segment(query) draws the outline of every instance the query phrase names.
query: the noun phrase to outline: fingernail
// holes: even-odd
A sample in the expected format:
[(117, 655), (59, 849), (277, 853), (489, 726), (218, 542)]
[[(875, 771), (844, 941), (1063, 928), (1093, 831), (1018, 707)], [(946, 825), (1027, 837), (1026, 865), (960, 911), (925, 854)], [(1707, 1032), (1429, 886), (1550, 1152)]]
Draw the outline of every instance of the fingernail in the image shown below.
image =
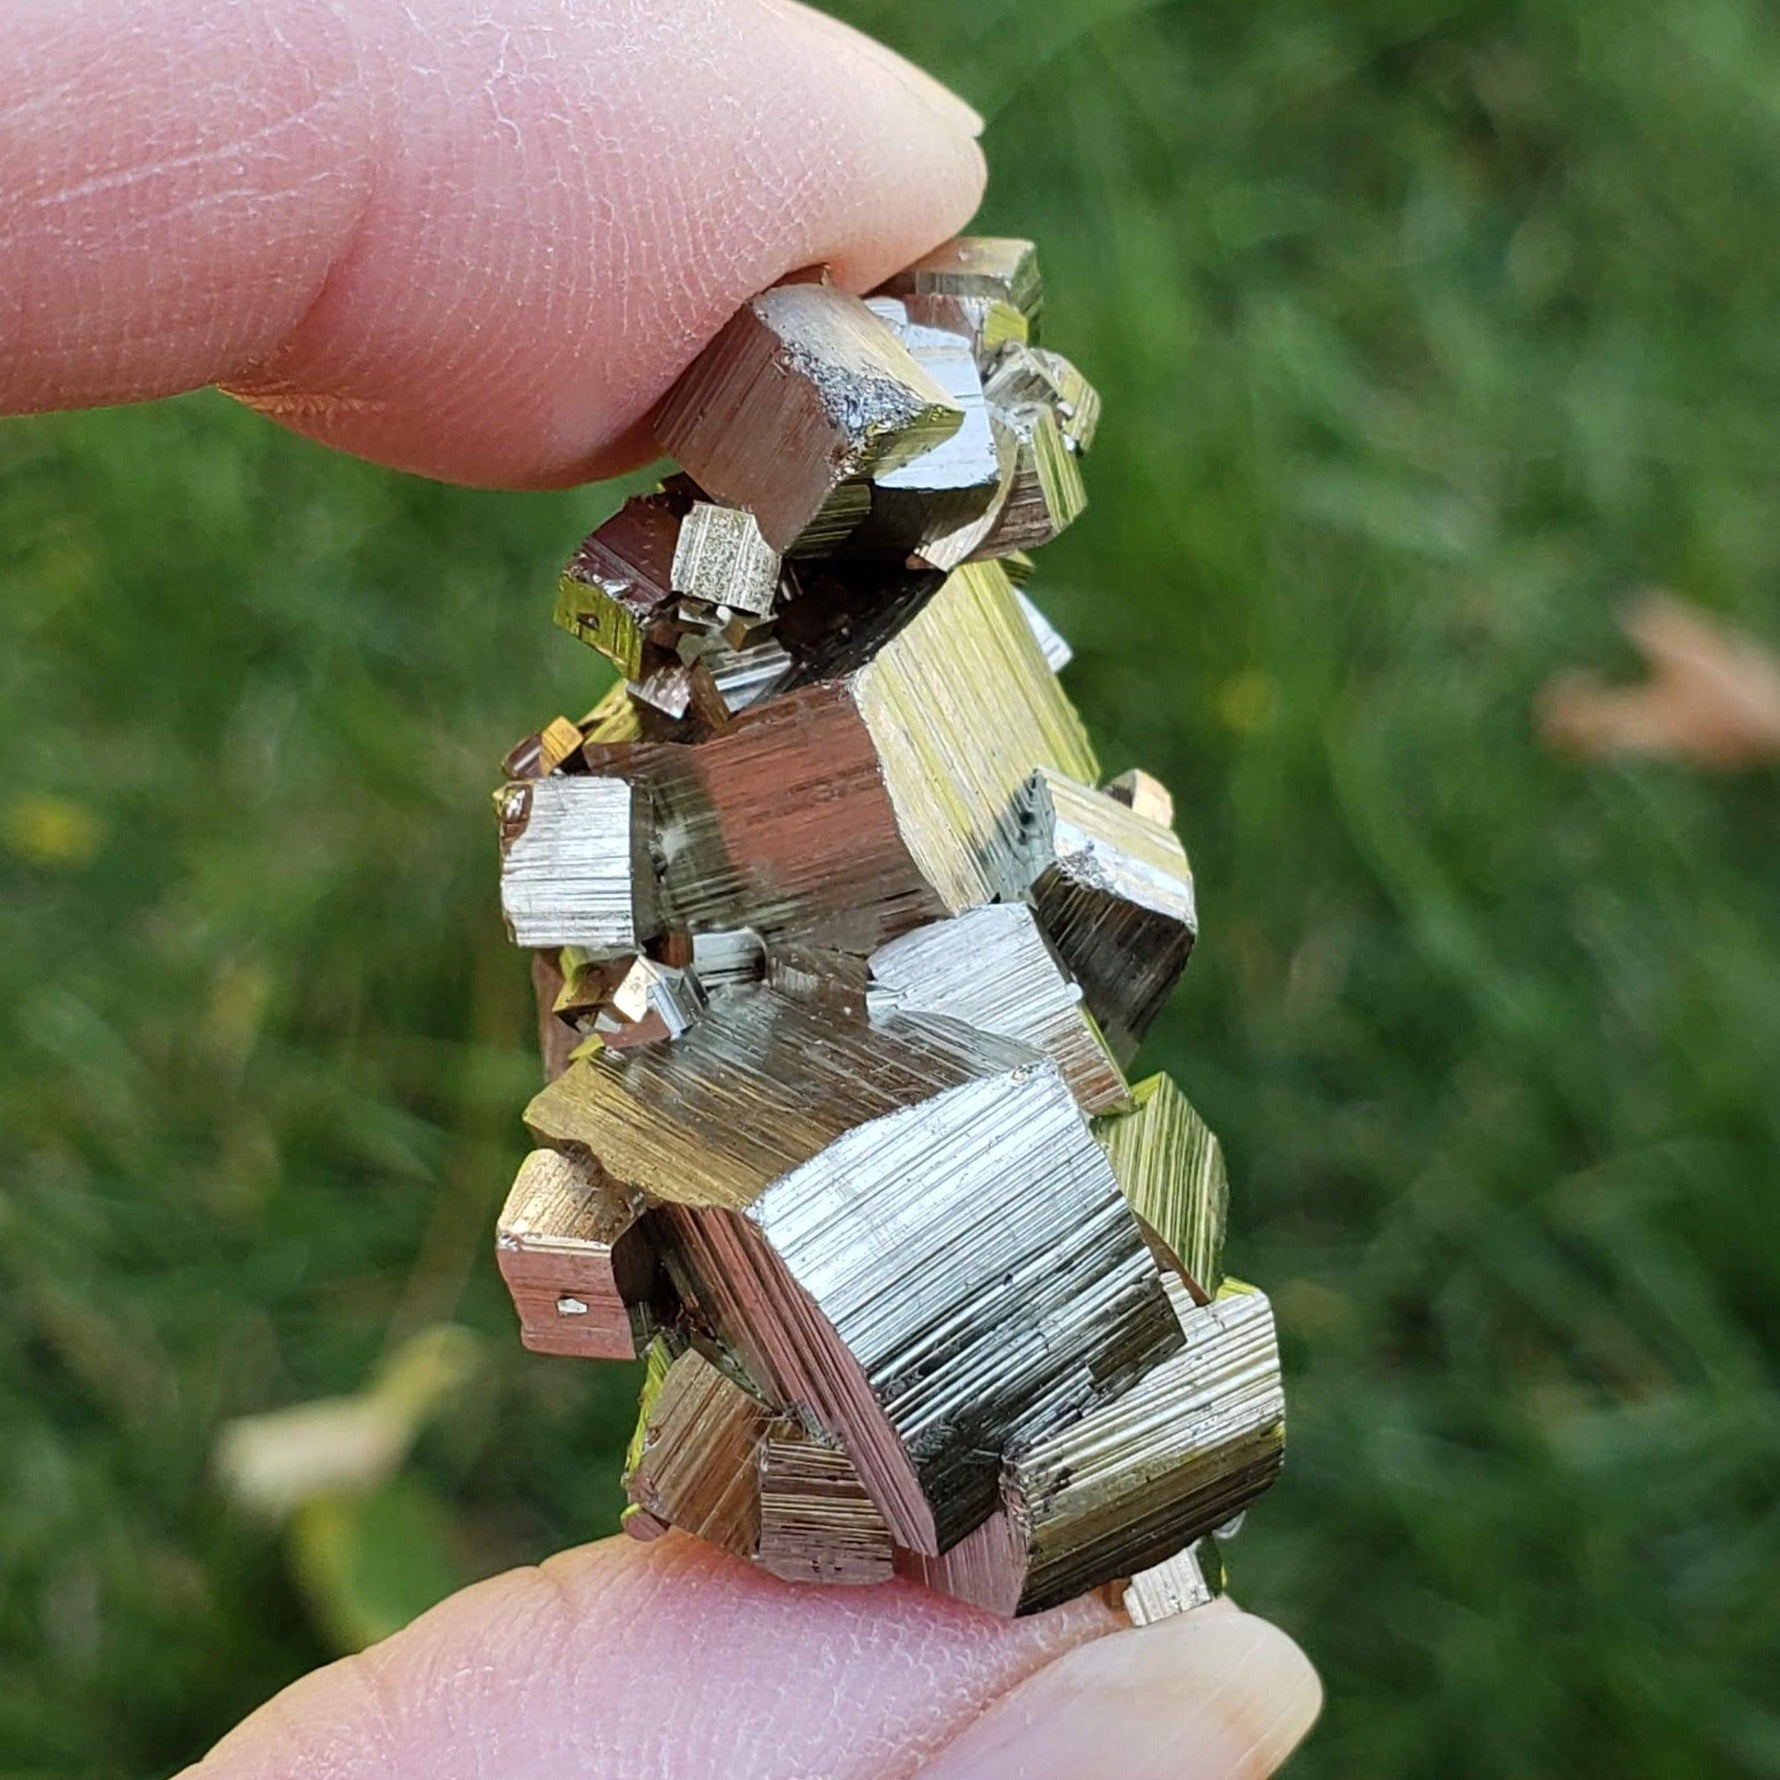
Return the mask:
[(918, 1775), (920, 1780), (1079, 1780), (1114, 1774), (1121, 1780), (1247, 1780), (1272, 1773), (1304, 1737), (1321, 1709), (1321, 1685), (1304, 1654), (1276, 1627), (1226, 1607), (1210, 1607), (1149, 1627), (1119, 1632), (1076, 1648), (997, 1701)]
[(870, 36), (814, 7), (803, 5), (800, 0), (763, 0), (766, 4), (785, 14), (794, 15), (830, 33), (842, 45), (891, 76), (940, 115), (944, 121), (976, 138), (982, 134), (986, 121), (974, 108), (932, 75)]

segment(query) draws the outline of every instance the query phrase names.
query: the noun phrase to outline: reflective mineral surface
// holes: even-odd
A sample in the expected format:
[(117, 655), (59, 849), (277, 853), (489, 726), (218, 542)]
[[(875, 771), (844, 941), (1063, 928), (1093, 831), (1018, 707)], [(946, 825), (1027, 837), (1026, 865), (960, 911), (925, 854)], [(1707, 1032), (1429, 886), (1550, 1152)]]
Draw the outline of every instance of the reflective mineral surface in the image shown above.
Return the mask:
[(657, 413), (656, 436), (682, 472), (627, 503), (581, 545), (564, 573), (555, 618), (615, 668), (618, 679), (579, 722), (555, 716), (511, 750), (497, 797), (503, 911), (515, 943), (531, 949), (546, 1084), (525, 1113), (533, 1145), (498, 1221), (498, 1256), (528, 1347), (575, 1360), (641, 1357), (646, 1377), (625, 1477), (633, 1537), (682, 1528), (792, 1582), (864, 1585), (901, 1573), (1001, 1614), (1032, 1612), (1102, 1587), (1138, 1624), (1198, 1608), (1223, 1587), (1218, 1541), (1279, 1472), (1285, 1442), (1278, 1350), (1266, 1296), (1221, 1273), (1228, 1184), (1219, 1144), (1174, 1081), (1125, 1073), (1197, 938), (1194, 883), (1166, 787), (1140, 770), (1107, 781), (1058, 677), (1071, 651), (1028, 593), (1030, 555), (1080, 515), (1101, 402), (1082, 371), (1038, 341), (1043, 292), (1031, 243), (968, 237), (948, 244), (863, 299), (807, 274), (752, 299), (692, 365)]

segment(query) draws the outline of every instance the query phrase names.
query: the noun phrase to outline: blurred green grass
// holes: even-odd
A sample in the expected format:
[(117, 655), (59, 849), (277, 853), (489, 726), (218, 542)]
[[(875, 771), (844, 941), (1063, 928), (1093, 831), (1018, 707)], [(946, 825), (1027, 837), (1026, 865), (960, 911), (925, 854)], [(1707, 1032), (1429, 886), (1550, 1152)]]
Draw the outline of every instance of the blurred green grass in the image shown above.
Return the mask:
[[(1628, 590), (1658, 581), (1780, 642), (1780, 305), (1770, 252), (1780, 214), (1780, 20), (1754, 0), (1334, 1), (872, 0), (843, 10), (952, 78), (991, 113), (989, 225), (1044, 243), (1052, 339), (1098, 378), (1109, 402), (1086, 521), (1046, 555), (1034, 590), (1079, 651), (1069, 678), (1114, 770), (1141, 761), (1173, 784), (1200, 879), (1206, 937), (1149, 1058), (1176, 1071), (1226, 1138), (1236, 1186), (1232, 1262), (1276, 1292), (1293, 1380), (1292, 1464), (1230, 1554), (1236, 1590), (1303, 1640), (1327, 1676), (1329, 1711), (1295, 1774), (1780, 1775), (1780, 854), (1776, 780), (1557, 764), (1534, 745), (1528, 709), (1545, 675), (1577, 660), (1627, 665), (1612, 614)], [(531, 1078), (525, 977), (495, 918), (486, 786), (509, 740), (599, 687), (598, 665), (547, 623), (553, 570), (605, 497), (452, 492), (330, 457), (209, 397), (0, 428), (0, 900), (0, 1773), (111, 1778), (169, 1771), (329, 1648), (300, 1561), (220, 1500), (208, 1456), (227, 1417), (357, 1387), (395, 1342), (444, 1317), (487, 1333), (479, 1382), (422, 1441), (399, 1530), (421, 1592), (609, 1530), (631, 1380), (519, 1352), (487, 1250)]]

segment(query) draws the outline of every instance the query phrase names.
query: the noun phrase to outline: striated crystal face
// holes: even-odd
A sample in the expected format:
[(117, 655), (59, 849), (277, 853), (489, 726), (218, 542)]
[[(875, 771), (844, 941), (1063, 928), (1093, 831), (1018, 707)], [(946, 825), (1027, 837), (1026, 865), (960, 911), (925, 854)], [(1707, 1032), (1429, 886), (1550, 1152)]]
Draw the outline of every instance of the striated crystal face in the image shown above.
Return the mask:
[(1275, 1476), (1283, 1453), (1283, 1394), (1268, 1300), (1221, 1275), (1228, 1178), (1216, 1139), (1168, 1077), (1128, 1083), (1124, 1070), (1182, 970), (1197, 932), (1193, 882), (1166, 788), (1138, 770), (1107, 782), (1057, 677), (1071, 650), (1026, 592), (1036, 548), (1077, 517), (1101, 404), (1080, 370), (1036, 341), (1043, 292), (1030, 242), (961, 237), (860, 300), (809, 274), (753, 298), (701, 354), (656, 414), (657, 439), (684, 471), (627, 504), (583, 543), (562, 580), (556, 618), (621, 675), (579, 724), (557, 716), (509, 753), (499, 796), (503, 914), (532, 959), (546, 1084), (525, 1113), (534, 1143), (499, 1219), (497, 1254), (529, 1348), (575, 1359), (642, 1356), (647, 1376), (625, 1474), (627, 1533), (646, 1539), (679, 1527), (791, 1582), (860, 1584), (902, 1573), (1000, 1613), (1028, 1613), (1109, 1584), (1136, 1623), (1195, 1609), (1222, 1588), (1217, 1539)]
[(1003, 1614), (1042, 1611), (1105, 1581), (1144, 1570), (1224, 1525), (1273, 1480), (1283, 1459), (1284, 1407), (1271, 1307), (1255, 1288), (1231, 1284), (1208, 1306), (1195, 1306), (1183, 1285), (1172, 1290), (1185, 1347), (1152, 1368), (1139, 1384), (1059, 1430), (1018, 1447), (1004, 1461), (1000, 1508), (966, 1539), (936, 1559), (908, 1553), (904, 1567), (930, 1584)]

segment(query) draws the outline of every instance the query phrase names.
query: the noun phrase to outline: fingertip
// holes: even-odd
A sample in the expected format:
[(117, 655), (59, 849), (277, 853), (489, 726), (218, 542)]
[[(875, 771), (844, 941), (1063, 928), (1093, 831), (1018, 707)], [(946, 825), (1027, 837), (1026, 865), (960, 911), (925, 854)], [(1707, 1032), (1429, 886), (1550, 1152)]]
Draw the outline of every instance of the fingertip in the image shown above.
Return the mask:
[(789, 233), (769, 265), (757, 265), (754, 283), (733, 293), (735, 303), (799, 266), (825, 262), (847, 289), (867, 290), (910, 261), (961, 230), (978, 208), (988, 172), (979, 141), (981, 116), (934, 78), (872, 38), (797, 0), (745, 0), (757, 19), (761, 54), (751, 71), (754, 104), (780, 135), (766, 183), (784, 192), (780, 216)]
[[(826, 262), (844, 287), (863, 291), (964, 226), (978, 204), (987, 172), (967, 112), (906, 64), (810, 10), (774, 0), (686, 0), (664, 5), (526, 0), (556, 46), (540, 63), (546, 79), (513, 95), (514, 154), (491, 157), (469, 119), (447, 120), (448, 156), (434, 128), (415, 129), (427, 95), (404, 94), (377, 201), (351, 252), (296, 335), (230, 389), (277, 421), (326, 444), (420, 473), (483, 486), (556, 487), (620, 473), (649, 460), (643, 423), (666, 389), (744, 299), (799, 267)], [(486, 34), (464, 25), (457, 0), (427, 0), (467, 80), (485, 81)], [(439, 202), (441, 155), (470, 170)]]
[(1085, 1780), (1092, 1775), (1117, 1772), (1121, 1780), (1251, 1780), (1275, 1772), (1309, 1731), (1322, 1707), (1321, 1683), (1307, 1658), (1285, 1634), (1268, 1623), (1228, 1607), (1212, 1607), (1082, 1645), (1040, 1670), (992, 1706), (920, 1773), (917, 1780)]
[(974, 137), (980, 136), (986, 124), (982, 115), (961, 96), (919, 66), (853, 26), (799, 0), (758, 0), (759, 4), (794, 19), (813, 31), (824, 32), (849, 54), (867, 60), (888, 77), (906, 87), (918, 101), (934, 110), (942, 123)]
[[(217, 383), (281, 424), (337, 448), (430, 476), (481, 485), (549, 487), (629, 468), (647, 456), (637, 429), (677, 374), (745, 298), (799, 266), (827, 261), (847, 288), (865, 289), (965, 225), (984, 187), (975, 113), (901, 58), (791, 0), (509, 0), (496, 21), (474, 0), (403, 0), (397, 4), (294, 0), (278, 22), (224, 0), (96, 0), (29, 55), (0, 60), (19, 81), (69, 87), (58, 128), (34, 140), (11, 280), (0, 279), (0, 327), (10, 342), (0, 402), (15, 407), (82, 405)], [(144, 74), (114, 47), (123, 38), (182, 46)]]
[(889, 1773), (908, 1774), (996, 1698), (1064, 1651), (1116, 1632), (1117, 1619), (1103, 1603), (1089, 1598), (1034, 1618), (1008, 1622), (899, 1580), (861, 1589), (788, 1584), (679, 1532), (644, 1545), (620, 1536), (484, 1582), (446, 1601), (380, 1646), (305, 1678), (244, 1722), (186, 1780), (399, 1780), (442, 1773), (497, 1771), (516, 1780), (557, 1773), (612, 1780), (881, 1780)]

